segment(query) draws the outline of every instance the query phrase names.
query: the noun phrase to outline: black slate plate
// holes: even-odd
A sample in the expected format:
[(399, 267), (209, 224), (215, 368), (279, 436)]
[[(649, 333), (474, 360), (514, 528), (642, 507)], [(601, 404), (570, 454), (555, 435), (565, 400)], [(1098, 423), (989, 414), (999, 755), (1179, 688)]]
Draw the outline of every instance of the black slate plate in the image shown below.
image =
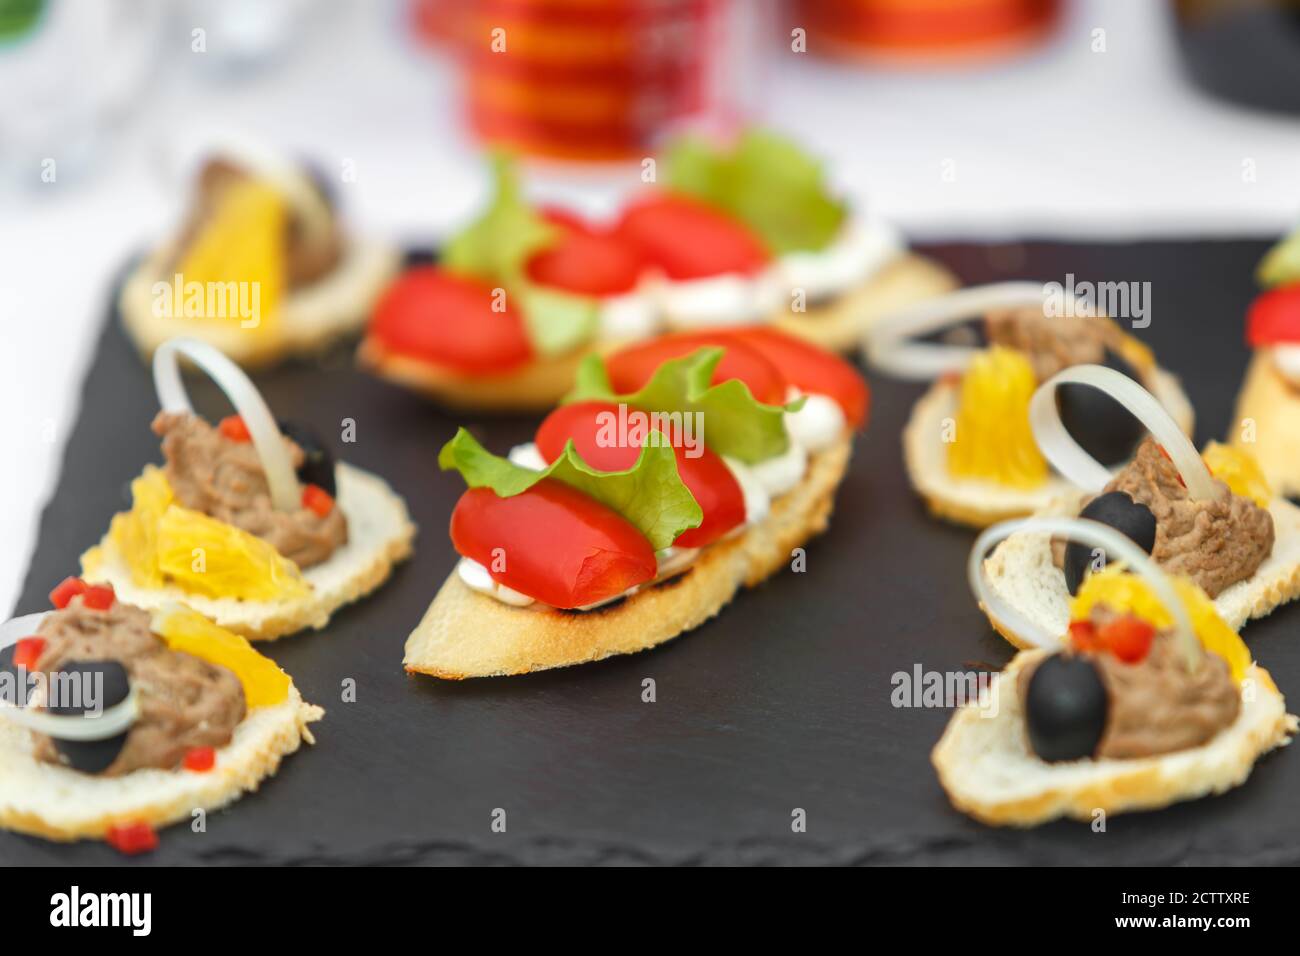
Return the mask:
[[(421, 529), (415, 557), (374, 597), (337, 615), (328, 629), (264, 646), (295, 678), (306, 698), (327, 707), (316, 746), (293, 756), (259, 792), (210, 817), (203, 835), (182, 825), (164, 831), (160, 850), (138, 863), (443, 862), (725, 863), (729, 862), (1239, 864), (1300, 862), (1300, 759), (1284, 750), (1261, 761), (1247, 785), (1221, 797), (1111, 820), (1105, 834), (1068, 822), (1022, 832), (988, 830), (951, 810), (929, 765), (929, 752), (950, 715), (943, 709), (897, 709), (890, 702), (894, 672), (1001, 667), (1012, 650), (989, 630), (966, 590), (964, 567), (973, 534), (928, 520), (907, 486), (898, 452), (901, 426), (921, 388), (876, 379), (872, 427), (859, 441), (830, 532), (809, 546), (806, 574), (787, 573), (742, 596), (716, 620), (656, 651), (572, 669), (510, 679), (449, 683), (405, 676), (400, 666), (403, 642), (455, 560), (444, 531), (461, 482), (436, 470), (435, 456), (457, 421), (395, 388), (358, 373), (342, 354), (317, 366), (291, 366), (257, 378), (273, 410), (331, 432), (345, 416), (357, 420), (358, 441), (344, 457), (382, 474), (405, 496)], [(930, 250), (970, 282), (1020, 277), (1152, 282), (1153, 323), (1141, 335), (1183, 380), (1199, 412), (1198, 441), (1225, 433), (1246, 358), (1241, 329), (1261, 242), (1187, 242), (1122, 245), (945, 245)], [(159, 454), (148, 424), (156, 409), (151, 381), (114, 320), (105, 325), (17, 612), (44, 609), (48, 592), (126, 502), (126, 483)], [(1286, 610), (1249, 627), (1250, 646), (1286, 691), (1300, 696), (1300, 611)], [(12, 863), (118, 863), (122, 859), (103, 844), (58, 845), (0, 833), (0, 861)], [(529, 420), (499, 418), (470, 423), (489, 447), (502, 451), (532, 433)], [(225, 414), (214, 389), (195, 386), (199, 409)], [(357, 702), (340, 703), (341, 681), (356, 678)], [(807, 811), (807, 833), (791, 832), (795, 807)], [(656, 681), (657, 703), (642, 703), (642, 680)], [(490, 828), (496, 808), (506, 810), (506, 833)]]

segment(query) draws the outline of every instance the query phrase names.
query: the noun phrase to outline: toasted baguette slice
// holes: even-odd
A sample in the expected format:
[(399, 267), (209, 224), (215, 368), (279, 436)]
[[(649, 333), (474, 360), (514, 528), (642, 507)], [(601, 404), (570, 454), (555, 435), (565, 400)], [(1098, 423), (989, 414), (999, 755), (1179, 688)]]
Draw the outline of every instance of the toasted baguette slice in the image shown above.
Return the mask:
[(517, 608), (469, 589), (453, 571), (405, 645), (405, 670), (450, 679), (517, 674), (589, 662), (651, 648), (701, 624), (722, 610), (742, 586), (755, 586), (790, 561), (791, 551), (827, 527), (836, 489), (843, 478), (852, 447), (848, 436), (812, 458), (802, 483), (775, 501), (767, 518), (738, 536), (709, 545), (687, 572), (607, 606), (582, 613), (535, 607)]
[(278, 705), (251, 710), (237, 727), (230, 743), (216, 752), (216, 765), (208, 772), (140, 770), (118, 777), (98, 777), (36, 760), (33, 754), (33, 738), (29, 731), (10, 721), (0, 721), (0, 827), (59, 841), (103, 837), (111, 824), (142, 821), (157, 827), (190, 818), (195, 809), (212, 810), (227, 805), (275, 773), (282, 757), (296, 751), (302, 742), (314, 743), (308, 724), (322, 718), (324, 710), (303, 701), (296, 687), (290, 686), (288, 699)]
[(1098, 809), (1109, 815), (1128, 811), (1152, 809), (1230, 789), (1244, 783), (1259, 756), (1286, 743), (1297, 728), (1297, 718), (1287, 713), (1285, 701), (1266, 670), (1254, 664), (1247, 672), (1241, 711), (1235, 722), (1201, 747), (1147, 758), (1084, 760), (1055, 764), (1042, 761), (1028, 747), (1021, 699), (1015, 689), (1016, 674), (1047, 651), (1028, 651), (1017, 654), (979, 702), (968, 703), (955, 713), (930, 758), (954, 807), (989, 825), (1031, 827), (1062, 816), (1090, 822)]
[(335, 270), (321, 280), (292, 292), (283, 299), (272, 329), (241, 329), (238, 317), (227, 320), (196, 320), (155, 315), (153, 286), (159, 282), (172, 283), (174, 276), (164, 274), (165, 263), (172, 261), (170, 250), (161, 250), (140, 264), (123, 284), (118, 303), (125, 328), (146, 359), (164, 342), (182, 333), (209, 342), (243, 367), (267, 366), (291, 355), (318, 354), (335, 341), (359, 330), (368, 319), (373, 303), (402, 264), (398, 250), (375, 242), (351, 241)]
[(772, 318), (771, 323), (780, 330), (799, 337), (830, 351), (845, 352), (858, 348), (867, 332), (877, 319), (907, 305), (953, 291), (959, 284), (954, 275), (937, 262), (913, 253), (905, 253), (890, 262), (857, 287), (800, 313), (791, 311), (789, 302)]
[(305, 598), (272, 602), (246, 601), (234, 598), (212, 598), (169, 585), (159, 589), (142, 588), (133, 581), (127, 563), (106, 534), (99, 544), (82, 555), (81, 564), (86, 581), (110, 583), (121, 600), (151, 610), (173, 602), (183, 603), (223, 627), (255, 640), (271, 640), (308, 628), (324, 628), (334, 610), (371, 592), (386, 580), (395, 564), (410, 555), (415, 531), (404, 502), (381, 478), (340, 462), (337, 471), (337, 503), (348, 519), (348, 542), (327, 561), (302, 572), (313, 591)]
[[(968, 526), (982, 529), (999, 521), (1035, 513), (1071, 490), (1070, 482), (1053, 473), (1041, 487), (1029, 489), (1014, 488), (988, 480), (953, 477), (948, 470), (947, 458), (948, 446), (943, 440), (945, 419), (956, 419), (960, 384), (953, 381), (937, 381), (916, 403), (903, 433), (903, 447), (905, 466), (912, 485), (934, 516)], [(1152, 392), (1183, 430), (1190, 435), (1194, 425), (1194, 412), (1176, 377), (1162, 370), (1156, 370)]]
[[(1052, 633), (1064, 636), (1068, 629), (1070, 597), (1063, 572), (1053, 564), (1049, 534), (1016, 533), (1001, 542), (983, 564), (993, 592)], [(1274, 521), (1275, 539), (1273, 550), (1253, 576), (1222, 591), (1213, 601), (1219, 614), (1234, 631), (1239, 631), (1248, 620), (1265, 616), (1280, 605), (1300, 597), (1300, 508), (1281, 498), (1274, 498), (1268, 507)], [(1077, 515), (1084, 497), (1076, 491), (1043, 510), (1044, 514)], [(995, 629), (1019, 648), (1029, 644), (981, 606)]]
[[(1256, 351), (1251, 361), (1237, 401), (1236, 415), (1230, 434), (1230, 442), (1252, 453), (1275, 493), (1284, 497), (1300, 496), (1300, 391), (1289, 384), (1277, 370), (1271, 349), (1261, 349)], [(1243, 440), (1242, 429), (1249, 420), (1252, 428), (1250, 443)]]

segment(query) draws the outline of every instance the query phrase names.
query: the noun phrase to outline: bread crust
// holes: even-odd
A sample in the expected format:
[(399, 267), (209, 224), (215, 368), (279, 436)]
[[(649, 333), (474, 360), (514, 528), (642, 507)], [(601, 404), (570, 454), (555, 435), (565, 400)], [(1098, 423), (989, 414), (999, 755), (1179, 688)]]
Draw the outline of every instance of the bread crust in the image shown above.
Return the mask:
[(595, 348), (583, 348), (561, 356), (535, 359), (512, 372), (481, 376), (462, 375), (442, 367), (388, 350), (375, 338), (367, 336), (358, 349), (357, 357), (360, 364), (377, 375), (439, 402), (449, 408), (468, 411), (522, 411), (539, 413), (549, 411), (573, 388), (578, 367), (585, 356), (599, 351)]
[(266, 367), (292, 355), (312, 355), (323, 351), (338, 339), (356, 333), (368, 319), (374, 302), (401, 266), (401, 257), (395, 249), (381, 243), (353, 240), (348, 243), (341, 263), (328, 275), (317, 282), (289, 293), (281, 303), (274, 330), (241, 329), (238, 321), (208, 322), (155, 316), (153, 309), (155, 282), (172, 282), (172, 276), (163, 275), (164, 264), (172, 260), (170, 246), (159, 250), (137, 266), (124, 283), (117, 302), (124, 326), (139, 351), (147, 360), (164, 341), (182, 334), (208, 341), (244, 368)]
[[(1073, 485), (1053, 472), (1042, 486), (1029, 489), (1012, 488), (988, 480), (951, 477), (947, 467), (947, 446), (943, 440), (945, 418), (955, 420), (958, 406), (959, 382), (941, 380), (934, 383), (914, 406), (902, 436), (904, 464), (911, 484), (935, 517), (973, 528), (983, 528), (1000, 521), (1035, 513), (1071, 491)], [(1189, 436), (1194, 428), (1194, 412), (1176, 377), (1162, 370), (1157, 370), (1152, 392)]]
[(142, 588), (133, 581), (127, 563), (106, 534), (99, 544), (81, 556), (83, 575), (88, 581), (110, 583), (121, 600), (148, 609), (157, 609), (170, 602), (183, 603), (222, 626), (255, 641), (270, 641), (308, 628), (323, 629), (335, 610), (370, 593), (386, 581), (395, 565), (410, 555), (416, 529), (410, 520), (405, 503), (381, 478), (341, 462), (338, 468), (338, 507), (342, 508), (349, 521), (349, 542), (328, 561), (304, 571), (303, 576), (313, 589), (305, 598), (274, 602), (258, 602), (193, 594), (171, 584), (161, 589)]
[(1009, 682), (1007, 691), (993, 691), (981, 703), (997, 702), (991, 716), (982, 716), (980, 703), (967, 703), (954, 714), (930, 758), (954, 807), (989, 825), (1031, 827), (1062, 817), (1091, 822), (1099, 810), (1107, 815), (1160, 808), (1181, 801), (1226, 791), (1245, 782), (1259, 756), (1288, 742), (1298, 725), (1267, 671), (1253, 664), (1245, 676), (1252, 694), (1245, 697), (1237, 721), (1200, 747), (1147, 758), (1087, 760), (1049, 765), (1029, 751), (1020, 696), (1012, 690), (1018, 672), (1048, 652), (1036, 650), (1018, 653), (995, 682)]
[[(1300, 496), (1300, 394), (1278, 371), (1270, 348), (1256, 349), (1249, 365), (1236, 405), (1236, 415), (1229, 438), (1232, 444), (1252, 453), (1275, 493), (1285, 497)], [(1253, 441), (1248, 442), (1243, 439), (1243, 423), (1248, 420), (1253, 424)]]
[[(991, 590), (1050, 633), (1064, 636), (1068, 628), (1070, 598), (1062, 572), (1053, 564), (1048, 534), (1019, 532), (998, 543), (983, 564)], [(1265, 616), (1279, 606), (1300, 597), (1300, 508), (1281, 498), (1274, 498), (1268, 507), (1274, 522), (1275, 537), (1273, 550), (1253, 576), (1224, 590), (1213, 600), (1217, 612), (1232, 629), (1239, 632), (1249, 620)], [(1077, 515), (1084, 497), (1076, 491), (1039, 512), (1044, 515)], [(1030, 647), (1026, 640), (995, 619), (981, 601), (980, 606), (995, 629), (1017, 647)]]
[(216, 765), (206, 772), (138, 770), (121, 777), (101, 777), (38, 761), (32, 754), (32, 735), (12, 722), (0, 721), (0, 827), (56, 841), (103, 838), (113, 824), (143, 821), (156, 828), (192, 817), (193, 811), (218, 809), (257, 789), (261, 782), (275, 773), (281, 760), (298, 749), (302, 742), (314, 743), (308, 724), (322, 718), (322, 708), (304, 702), (295, 686), (290, 686), (288, 699), (279, 705), (252, 710), (238, 726), (230, 743), (218, 749)]
[(743, 586), (754, 587), (791, 560), (791, 551), (827, 527), (836, 490), (845, 473), (852, 447), (849, 435), (813, 458), (801, 484), (774, 501), (768, 517), (738, 536), (708, 546), (688, 572), (611, 605), (585, 613), (512, 607), (468, 588), (453, 571), (406, 642), (404, 664), (407, 671), (448, 679), (510, 675), (579, 664), (651, 648), (695, 627), (717, 614)]

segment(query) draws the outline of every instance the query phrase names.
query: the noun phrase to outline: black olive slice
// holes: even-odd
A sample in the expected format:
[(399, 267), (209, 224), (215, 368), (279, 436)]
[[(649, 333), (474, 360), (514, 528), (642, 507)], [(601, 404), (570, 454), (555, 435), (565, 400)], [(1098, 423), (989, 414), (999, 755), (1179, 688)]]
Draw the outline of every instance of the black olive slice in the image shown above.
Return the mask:
[(1054, 762), (1075, 760), (1090, 757), (1095, 753), (1105, 728), (1108, 710), (1108, 694), (1095, 665), (1085, 657), (1057, 654), (1042, 660), (1031, 675), (1025, 697), (1026, 727), (1031, 748), (1043, 761)]
[[(1099, 462), (1108, 467), (1121, 463), (1131, 456), (1138, 443), (1146, 433), (1144, 427), (1119, 401), (1094, 386), (1075, 383), (1064, 383), (1056, 391), (1057, 406), (1062, 423), (1075, 442)], [(1137, 371), (1120, 355), (1107, 348), (1102, 364), (1142, 384)]]
[(288, 421), (277, 421), (278, 426), (282, 434), (292, 440), (302, 449), (304, 456), (303, 464), (297, 471), (298, 479), (305, 484), (314, 484), (326, 491), (332, 497), (336, 497), (335, 462), (334, 456), (316, 431), (302, 424)]
[[(1113, 491), (1094, 498), (1080, 513), (1080, 517), (1097, 521), (1116, 529), (1130, 539), (1148, 554), (1153, 551), (1157, 527), (1155, 516), (1149, 508), (1122, 491)], [(1093, 561), (1094, 549), (1071, 540), (1066, 546), (1063, 567), (1066, 583), (1071, 594), (1076, 594)]]
[[(56, 705), (48, 708), (50, 713), (59, 716), (82, 716), (90, 709), (106, 710), (125, 700), (130, 690), (129, 679), (124, 666), (116, 660), (72, 661), (51, 674), (50, 693), (58, 698)], [(90, 774), (100, 773), (111, 765), (124, 746), (128, 731), (109, 738), (100, 740), (67, 740), (53, 738), (54, 746), (73, 769)]]

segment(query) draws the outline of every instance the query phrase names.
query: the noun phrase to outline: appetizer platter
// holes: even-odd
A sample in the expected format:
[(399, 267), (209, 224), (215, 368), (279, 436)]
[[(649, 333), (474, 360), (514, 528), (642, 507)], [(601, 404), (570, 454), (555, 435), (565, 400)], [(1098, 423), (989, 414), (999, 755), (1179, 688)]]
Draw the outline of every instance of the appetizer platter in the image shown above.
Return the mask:
[[(942, 699), (943, 676), (988, 677), (1023, 657), (990, 626), (966, 582), (974, 533), (934, 519), (912, 490), (899, 436), (929, 385), (871, 373), (868, 427), (842, 434), (847, 460), (824, 531), (799, 542), (799, 567), (782, 541), (782, 567), (686, 633), (635, 653), (581, 654), (584, 664), (474, 680), (442, 680), (402, 667), (441, 588), (457, 588), (462, 606), (516, 616), (571, 612), (518, 608), (470, 589), (458, 567), (465, 556), (491, 569), (451, 525), (467, 485), (458, 473), (467, 461), (511, 463), (510, 450), (533, 444), (544, 468), (557, 460), (546, 420), (581, 403), (563, 402), (571, 385), (536, 415), (452, 413), (356, 366), (347, 342), (315, 359), (255, 371), (250, 378), (277, 421), (311, 423), (324, 434), (351, 419), (356, 440), (333, 447), (341, 461), (382, 477), (422, 531), (413, 551), (378, 591), (333, 611), (326, 628), (251, 646), (290, 676), (301, 698), (327, 713), (311, 730), (316, 740), (225, 811), (212, 805), (203, 834), (182, 824), (164, 829), (143, 863), (936, 863), (1259, 864), (1297, 859), (1300, 838), (1293, 796), (1300, 788), (1300, 764), (1284, 746), (1286, 706), (1300, 694), (1300, 655), (1292, 606), (1219, 634), (1229, 681), (1238, 666), (1270, 675), (1257, 741), (1237, 749), (1232, 722), (1172, 756), (1178, 761), (1206, 746), (1232, 752), (1219, 769), (1148, 803), (1158, 810), (1109, 805), (1105, 833), (1068, 818), (1076, 808), (1059, 802), (1033, 826), (991, 827), (954, 807), (945, 784), (983, 818), (1000, 814), (978, 778), (937, 774), (930, 755), (961, 710)], [(1152, 281), (1156, 316), (1135, 338), (1177, 376), (1196, 413), (1195, 449), (1231, 435), (1235, 398), (1250, 358), (1239, 321), (1256, 291), (1249, 277), (1266, 244), (1251, 242), (1162, 242), (1118, 246), (1030, 243), (1014, 249), (949, 244), (921, 250), (972, 284), (1031, 278), (1141, 276)], [(159, 396), (115, 313), (106, 319), (15, 617), (50, 611), (50, 590), (132, 505), (131, 484), (161, 452), (148, 424), (159, 412)], [(100, 839), (63, 843), (0, 832), (0, 856), (25, 863), (117, 862), (118, 852)], [(215, 424), (231, 409), (220, 389), (200, 374), (184, 379), (193, 410)], [(617, 348), (595, 357), (616, 396), (639, 390), (612, 373)], [(723, 537), (701, 547), (699, 559), (735, 540)], [(581, 382), (601, 395), (601, 380), (586, 372)], [(684, 354), (710, 360), (708, 341)], [(788, 392), (766, 396), (771, 407), (790, 403)], [(484, 673), (522, 670), (493, 663)], [(941, 699), (928, 700), (937, 674)], [(637, 606), (634, 594), (612, 608)]]

